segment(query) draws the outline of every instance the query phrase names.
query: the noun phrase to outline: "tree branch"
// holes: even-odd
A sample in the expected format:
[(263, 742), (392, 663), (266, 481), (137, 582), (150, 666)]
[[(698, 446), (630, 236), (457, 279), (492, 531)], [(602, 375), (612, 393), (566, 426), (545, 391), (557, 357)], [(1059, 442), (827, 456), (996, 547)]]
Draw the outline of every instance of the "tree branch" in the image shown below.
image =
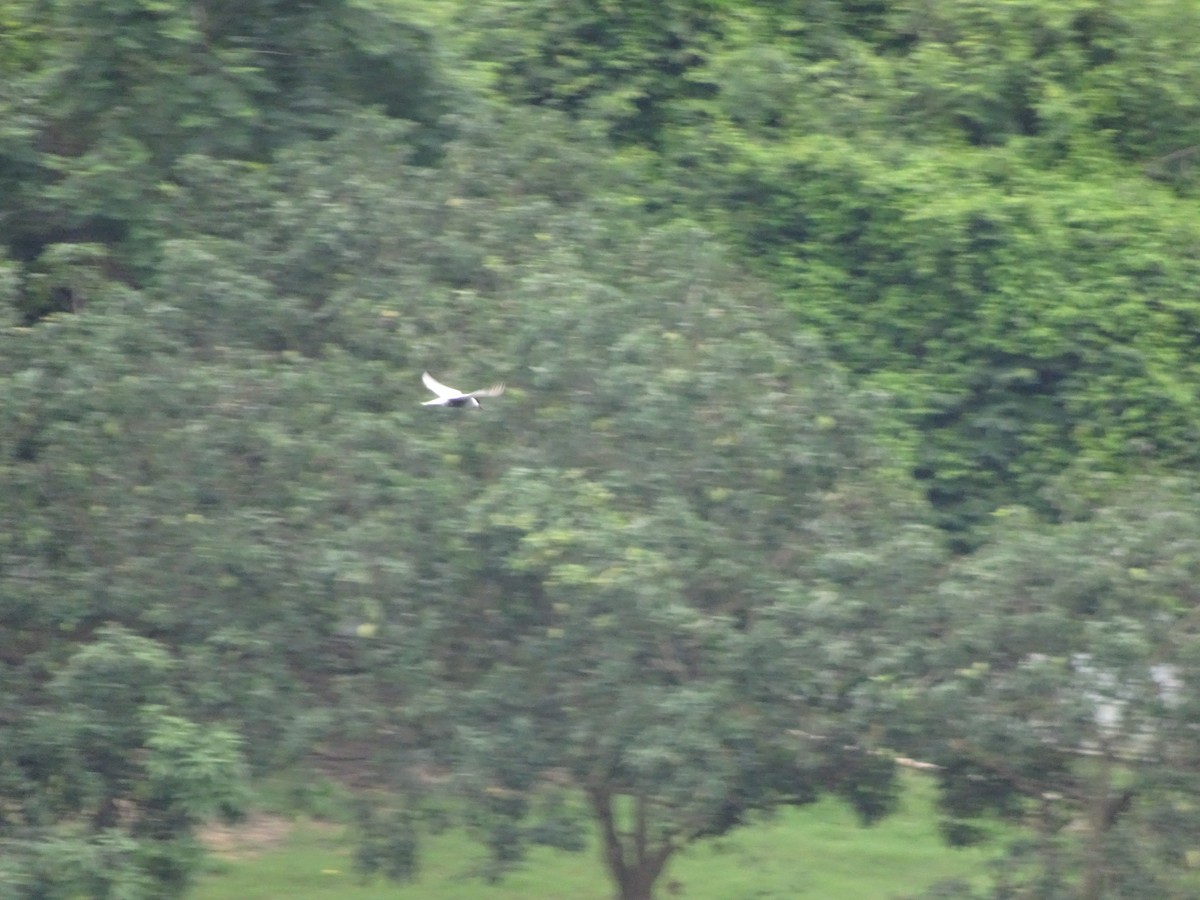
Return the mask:
[(611, 795), (605, 787), (587, 786), (586, 791), (596, 816), (600, 824), (606, 859), (611, 870), (619, 883), (624, 883), (627, 877), (627, 867), (622, 845), (616, 826)]

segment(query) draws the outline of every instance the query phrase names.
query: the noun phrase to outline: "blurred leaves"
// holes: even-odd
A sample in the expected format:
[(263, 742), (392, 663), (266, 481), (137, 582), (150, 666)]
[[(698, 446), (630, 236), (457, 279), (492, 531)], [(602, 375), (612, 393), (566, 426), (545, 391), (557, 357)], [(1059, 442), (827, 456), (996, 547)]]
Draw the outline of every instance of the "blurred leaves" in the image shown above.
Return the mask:
[[(1195, 6), (1184, 2), (678, 4), (486, 3), (412, 9), (367, 3), (16, 2), (0, 12), (0, 190), (0, 479), (0, 888), (29, 896), (178, 896), (200, 859), (191, 833), (206, 816), (239, 813), (243, 778), (352, 742), (375, 752), (364, 779), (399, 792), (361, 816), (363, 869), (407, 877), (419, 861), (419, 830), (448, 814), (427, 802), (430, 785), (456, 793), (498, 876), (533, 842), (577, 848), (584, 813), (600, 823), (615, 879), (650, 884), (683, 844), (735, 828), (761, 810), (837, 792), (870, 823), (896, 803), (895, 752), (940, 762), (949, 838), (980, 838), (989, 813), (1035, 825), (996, 889), (1063, 891), (1077, 877), (1113, 896), (1169, 896), (1195, 823), (1196, 488), (1161, 476), (1196, 463), (1196, 215), (1187, 158), (1196, 138)], [(508, 382), (507, 394), (474, 413), (419, 409), (422, 369), (459, 384)]]

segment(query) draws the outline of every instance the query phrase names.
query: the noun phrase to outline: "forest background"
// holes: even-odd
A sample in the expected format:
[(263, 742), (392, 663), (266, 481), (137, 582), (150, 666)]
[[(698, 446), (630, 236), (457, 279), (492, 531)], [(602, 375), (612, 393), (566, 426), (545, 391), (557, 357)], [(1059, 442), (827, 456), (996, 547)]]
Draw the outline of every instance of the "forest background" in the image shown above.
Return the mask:
[[(257, 776), (339, 755), (362, 756), (361, 865), (402, 878), (414, 872), (429, 819), (462, 813), (500, 876), (533, 842), (578, 848), (585, 818), (596, 828), (617, 897), (649, 898), (674, 853), (776, 807), (840, 795), (869, 823), (895, 806), (897, 755), (937, 764), (945, 836), (958, 844), (982, 837), (984, 816), (1004, 816), (1025, 834), (995, 885), (946, 887), (943, 896), (1194, 897), (1200, 823), (1200, 510), (1194, 478), (1200, 427), (1200, 7), (1190, 0), (578, 0), (443, 2), (364, 0), (9, 0), (0, 13), (0, 892), (9, 897), (163, 897), (183, 894), (201, 865), (196, 828), (244, 809)], [(509, 392), (477, 412), (421, 409), (423, 369), (467, 389), (506, 380)]]

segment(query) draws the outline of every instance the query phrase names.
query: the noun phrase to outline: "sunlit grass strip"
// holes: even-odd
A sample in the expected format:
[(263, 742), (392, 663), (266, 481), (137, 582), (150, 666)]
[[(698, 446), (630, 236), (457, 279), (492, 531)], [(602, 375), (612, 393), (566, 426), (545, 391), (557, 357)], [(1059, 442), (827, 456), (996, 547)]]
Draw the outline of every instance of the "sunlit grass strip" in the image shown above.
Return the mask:
[[(915, 893), (934, 882), (952, 878), (983, 878), (986, 861), (999, 850), (996, 846), (958, 850), (947, 848), (940, 840), (932, 807), (932, 787), (924, 777), (912, 776), (898, 812), (873, 828), (861, 828), (848, 807), (832, 798), (804, 808), (784, 810), (772, 818), (687, 850), (674, 860), (659, 884), (659, 896), (681, 895), (696, 900), (817, 897), (844, 900), (875, 900)], [(429, 838), (423, 848), (421, 879), (412, 885), (397, 885), (379, 881), (363, 884), (354, 869), (351, 836), (343, 829), (316, 826), (302, 821), (282, 846), (245, 859), (221, 861), (194, 893), (195, 900), (333, 900), (340, 897), (350, 900), (445, 900), (485, 896), (502, 900), (562, 900), (609, 900), (613, 894), (594, 841), (584, 853), (574, 854), (538, 848), (531, 853), (527, 864), (494, 886), (471, 876), (482, 861), (482, 849), (462, 832), (451, 831)]]

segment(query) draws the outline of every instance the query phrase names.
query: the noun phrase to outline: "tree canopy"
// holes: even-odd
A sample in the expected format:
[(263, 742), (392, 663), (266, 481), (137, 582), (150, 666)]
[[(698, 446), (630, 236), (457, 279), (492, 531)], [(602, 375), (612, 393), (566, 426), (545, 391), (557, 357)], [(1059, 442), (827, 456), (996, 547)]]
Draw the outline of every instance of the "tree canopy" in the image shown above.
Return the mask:
[[(1036, 836), (1017, 848), (1003, 879), (1009, 889), (1035, 890), (1035, 896), (1078, 896), (1086, 898), (1174, 897), (1189, 894), (1192, 885), (1175, 867), (1192, 850), (1189, 836), (1196, 831), (1197, 753), (1194, 700), (1188, 687), (1196, 681), (1198, 526), (1194, 484), (1143, 483), (1098, 507), (1076, 509), (1077, 518), (1051, 529), (1012, 511), (993, 544), (963, 562), (943, 583), (935, 603), (916, 613), (927, 640), (913, 644), (924, 690), (903, 700), (921, 713), (904, 721), (919, 729), (927, 758), (942, 762), (946, 834), (953, 840), (967, 843), (981, 835), (977, 822), (988, 811), (1036, 821)], [(1085, 837), (1078, 843), (1066, 838), (1072, 831)]]

